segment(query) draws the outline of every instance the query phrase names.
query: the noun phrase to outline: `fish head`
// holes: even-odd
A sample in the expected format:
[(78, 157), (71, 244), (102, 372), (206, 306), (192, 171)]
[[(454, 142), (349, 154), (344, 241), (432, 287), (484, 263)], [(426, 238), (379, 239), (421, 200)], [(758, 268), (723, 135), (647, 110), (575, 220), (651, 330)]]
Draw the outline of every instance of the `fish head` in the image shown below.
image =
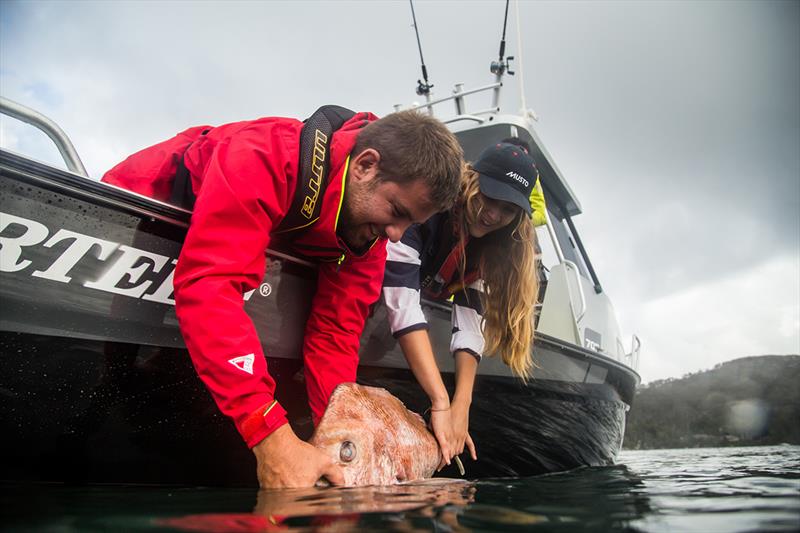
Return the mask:
[(401, 401), (384, 389), (364, 386), (353, 383), (343, 383), (334, 390), (325, 412), (309, 442), (322, 451), (343, 469), (346, 486), (387, 485), (431, 477), (440, 461), (440, 452), (437, 442), (419, 415), (408, 410)]

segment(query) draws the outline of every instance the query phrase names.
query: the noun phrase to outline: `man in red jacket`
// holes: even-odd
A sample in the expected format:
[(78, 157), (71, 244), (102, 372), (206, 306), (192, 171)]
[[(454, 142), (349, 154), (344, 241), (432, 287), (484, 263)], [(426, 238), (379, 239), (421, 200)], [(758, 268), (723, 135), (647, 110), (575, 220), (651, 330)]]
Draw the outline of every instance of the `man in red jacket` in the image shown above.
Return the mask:
[[(243, 293), (258, 287), (265, 271), (265, 250), (274, 236), (283, 233), (296, 253), (319, 262), (318, 284), (305, 330), (303, 350), (308, 398), (315, 423), (322, 416), (333, 389), (342, 382), (355, 381), (360, 337), (369, 307), (379, 297), (386, 258), (386, 240), (398, 241), (409, 224), (422, 222), (438, 211), (449, 209), (457, 196), (463, 152), (452, 134), (438, 120), (409, 110), (379, 119), (369, 113), (357, 113), (329, 135), (312, 131), (313, 149), (301, 154), (301, 121), (272, 117), (217, 126), (191, 128), (173, 138), (134, 154), (105, 174), (102, 180), (165, 201), (175, 197), (178, 176), (186, 176), (186, 196), (194, 211), (174, 276), (176, 312), (193, 364), (222, 412), (231, 418), (256, 457), (258, 481), (262, 487), (312, 486), (321, 476), (336, 484), (343, 482), (340, 468), (315, 449), (298, 438), (287, 423), (286, 412), (274, 398), (275, 380), (270, 376), (254, 325), (244, 310)], [(301, 169), (304, 156), (311, 171), (307, 177)]]

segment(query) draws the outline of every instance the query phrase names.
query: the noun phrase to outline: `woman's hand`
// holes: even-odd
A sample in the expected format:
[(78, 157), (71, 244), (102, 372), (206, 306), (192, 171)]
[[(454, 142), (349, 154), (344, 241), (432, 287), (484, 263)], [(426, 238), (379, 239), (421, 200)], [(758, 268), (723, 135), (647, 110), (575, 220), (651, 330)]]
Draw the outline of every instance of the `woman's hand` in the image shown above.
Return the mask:
[(431, 410), (430, 423), (432, 431), (440, 447), (442, 455), (442, 460), (437, 469), (437, 471), (441, 470), (445, 465), (450, 465), (450, 460), (457, 454), (454, 442), (453, 428), (451, 410), (449, 406), (440, 408), (432, 407)]
[(465, 444), (468, 449), (473, 460), (478, 460), (474, 444), (468, 431), (469, 425), (469, 412), (471, 404), (475, 377), (477, 372), (478, 360), (470, 352), (459, 350), (454, 353), (455, 361), (456, 387), (451, 405), (455, 444), (458, 452), (462, 454)]
[(469, 449), (472, 460), (477, 460), (477, 456), (474, 444), (468, 432), (469, 422), (469, 414), (470, 402), (455, 399), (451, 405), (453, 433), (453, 444), (456, 454), (463, 453), (465, 445)]

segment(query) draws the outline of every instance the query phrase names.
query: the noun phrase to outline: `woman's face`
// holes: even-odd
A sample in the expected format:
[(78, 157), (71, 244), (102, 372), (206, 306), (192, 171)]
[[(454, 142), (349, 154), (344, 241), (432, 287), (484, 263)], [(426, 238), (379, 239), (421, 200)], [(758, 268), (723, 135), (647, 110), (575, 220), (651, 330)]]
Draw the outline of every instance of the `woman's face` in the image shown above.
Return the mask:
[(478, 192), (477, 212), (472, 214), (469, 218), (469, 232), (471, 237), (478, 238), (485, 236), (489, 233), (504, 227), (511, 223), (521, 211), (520, 207), (509, 202), (492, 199)]

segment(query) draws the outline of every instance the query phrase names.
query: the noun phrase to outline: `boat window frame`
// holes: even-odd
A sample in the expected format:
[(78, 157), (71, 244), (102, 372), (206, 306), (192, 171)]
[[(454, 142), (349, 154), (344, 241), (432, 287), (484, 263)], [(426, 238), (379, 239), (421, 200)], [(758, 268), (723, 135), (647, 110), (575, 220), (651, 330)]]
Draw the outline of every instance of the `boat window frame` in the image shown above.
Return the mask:
[(565, 259), (576, 264), (581, 275), (592, 282), (596, 293), (601, 293), (603, 289), (581, 240), (578, 232), (570, 216), (566, 213), (564, 209), (552, 195), (548, 193), (547, 183), (542, 184), (549, 221), (558, 240), (558, 244)]

